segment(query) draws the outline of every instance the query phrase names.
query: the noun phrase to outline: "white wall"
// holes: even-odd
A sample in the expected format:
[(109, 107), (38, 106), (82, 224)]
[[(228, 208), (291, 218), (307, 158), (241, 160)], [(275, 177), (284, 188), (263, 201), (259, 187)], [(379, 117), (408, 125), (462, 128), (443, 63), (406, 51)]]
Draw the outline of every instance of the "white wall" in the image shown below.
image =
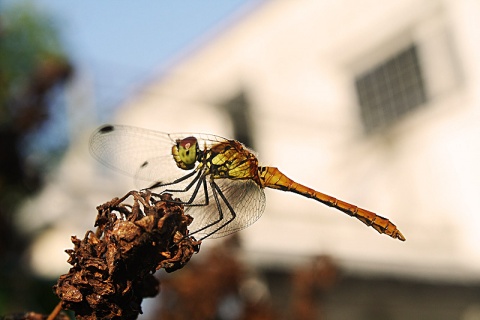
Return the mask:
[[(362, 0), (326, 1), (269, 1), (231, 24), (171, 69), (168, 75), (149, 85), (129, 101), (118, 116), (116, 122), (164, 131), (198, 131), (227, 136), (232, 133), (231, 123), (218, 105), (245, 89), (251, 102), (256, 148), (262, 163), (278, 167), (286, 174), (297, 181), (390, 218), (408, 239), (403, 243), (380, 234), (342, 213), (300, 196), (267, 190), (267, 206), (265, 214), (256, 224), (241, 232), (248, 257), (257, 263), (290, 264), (314, 254), (331, 254), (347, 267), (355, 271), (382, 272), (426, 277), (459, 278), (478, 278), (480, 274), (479, 209), (477, 203), (480, 180), (479, 104), (480, 100), (479, 27), (480, 5), (475, 0), (448, 1)], [(368, 135), (363, 134), (353, 83), (354, 74), (370, 67), (413, 41), (418, 42), (429, 98), (427, 105), (380, 134)]]

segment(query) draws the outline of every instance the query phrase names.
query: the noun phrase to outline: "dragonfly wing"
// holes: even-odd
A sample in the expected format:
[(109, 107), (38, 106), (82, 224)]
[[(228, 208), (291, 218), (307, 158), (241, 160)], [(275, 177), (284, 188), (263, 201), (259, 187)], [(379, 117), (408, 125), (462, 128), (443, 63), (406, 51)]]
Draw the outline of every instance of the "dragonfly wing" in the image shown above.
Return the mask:
[[(265, 208), (265, 195), (263, 190), (252, 180), (242, 180), (216, 179), (215, 182), (235, 212), (236, 216), (231, 222), (225, 225), (224, 224), (232, 219), (233, 215), (225, 202), (218, 195), (219, 204), (224, 216), (221, 221), (199, 232), (198, 235), (206, 235), (215, 232), (210, 238), (217, 238), (225, 236), (238, 231), (249, 226), (259, 219), (263, 213)], [(196, 206), (187, 208), (187, 213), (191, 215), (194, 219), (190, 229), (193, 233), (205, 226), (219, 220), (219, 211), (211, 188), (209, 184), (208, 189), (209, 205), (205, 206)], [(203, 193), (197, 197), (196, 203), (202, 203), (206, 202)], [(214, 231), (223, 225), (222, 229)]]
[(134, 177), (144, 187), (153, 182), (165, 180), (172, 180), (185, 174), (185, 171), (178, 168), (171, 154), (171, 148), (175, 143), (168, 134), (134, 127), (118, 125), (106, 125), (97, 129), (92, 135), (90, 139), (90, 151), (94, 158), (109, 167), (124, 174)]
[[(142, 188), (148, 188), (154, 184), (161, 183), (165, 184), (173, 182), (189, 173), (177, 167), (172, 155), (172, 148), (176, 143), (176, 141), (191, 136), (197, 137), (199, 146), (202, 150), (207, 149), (218, 143), (227, 141), (226, 139), (215, 135), (196, 133), (176, 133), (172, 134), (134, 127), (122, 125), (104, 125), (96, 130), (92, 135), (90, 139), (90, 151), (93, 157), (105, 165), (121, 173), (134, 177), (136, 186)], [(179, 183), (174, 189), (182, 189), (187, 185), (188, 181), (185, 183)]]

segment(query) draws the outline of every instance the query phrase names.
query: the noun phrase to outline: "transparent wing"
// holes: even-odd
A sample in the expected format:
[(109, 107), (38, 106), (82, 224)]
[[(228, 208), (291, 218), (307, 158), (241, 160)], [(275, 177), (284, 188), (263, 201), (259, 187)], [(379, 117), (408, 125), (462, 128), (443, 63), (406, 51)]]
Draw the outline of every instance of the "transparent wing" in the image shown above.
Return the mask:
[(177, 167), (171, 153), (172, 146), (175, 145), (177, 139), (182, 139), (189, 136), (195, 136), (201, 149), (208, 148), (221, 141), (227, 140), (217, 136), (204, 134), (184, 133), (171, 134), (128, 126), (118, 125), (104, 125), (96, 130), (92, 135), (90, 139), (90, 149), (92, 156), (105, 165), (124, 174), (134, 177), (137, 186), (144, 188), (148, 187), (157, 182), (170, 183), (183, 176), (189, 172)]
[[(194, 206), (186, 206), (188, 213), (194, 217), (193, 225), (189, 229), (193, 232), (217, 221), (217, 223), (199, 232), (198, 236), (207, 235), (215, 231), (211, 238), (221, 237), (240, 230), (252, 224), (262, 215), (265, 208), (265, 196), (263, 190), (252, 180), (215, 179), (214, 182), (218, 185), (219, 191), (224, 197), (218, 194), (218, 206), (212, 188), (208, 181), (209, 177), (199, 176), (196, 181), (198, 171), (184, 170), (178, 168), (171, 153), (172, 146), (176, 144), (177, 139), (181, 139), (191, 136), (196, 137), (201, 150), (206, 150), (221, 142), (227, 142), (227, 139), (214, 135), (191, 133), (181, 133), (171, 134), (133, 127), (118, 125), (104, 125), (96, 130), (90, 138), (90, 151), (95, 158), (106, 166), (135, 178), (137, 185), (143, 188), (149, 187), (156, 183), (171, 184), (162, 188), (162, 191), (168, 191), (185, 202), (191, 199)], [(206, 181), (209, 204), (205, 205), (207, 197), (203, 182)], [(219, 206), (223, 214), (223, 219), (218, 221), (220, 217)], [(231, 207), (237, 216), (233, 220)], [(188, 178), (182, 180), (187, 174)], [(230, 220), (232, 221), (225, 225)]]
[[(236, 216), (231, 222), (210, 236), (212, 238), (222, 237), (238, 231), (249, 226), (259, 219), (263, 213), (265, 208), (265, 195), (263, 190), (252, 180), (241, 180), (218, 179), (214, 180), (235, 212)], [(211, 188), (207, 182), (208, 188), (209, 206), (201, 206), (187, 207), (187, 213), (191, 215), (194, 219), (192, 224), (189, 229), (193, 232), (219, 219), (219, 211)], [(220, 196), (218, 198), (220, 206), (224, 216), (221, 221), (197, 233), (201, 237), (209, 234), (224, 224), (232, 218), (232, 213)], [(205, 202), (204, 194), (203, 192), (196, 197), (196, 202), (201, 203)]]

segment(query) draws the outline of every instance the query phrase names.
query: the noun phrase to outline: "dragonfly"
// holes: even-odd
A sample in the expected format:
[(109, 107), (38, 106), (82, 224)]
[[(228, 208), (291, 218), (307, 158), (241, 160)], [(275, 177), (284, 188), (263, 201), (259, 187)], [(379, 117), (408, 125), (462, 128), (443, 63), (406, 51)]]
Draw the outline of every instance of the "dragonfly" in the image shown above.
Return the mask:
[(202, 239), (222, 237), (238, 231), (252, 224), (260, 218), (264, 211), (266, 202), (264, 188), (270, 188), (295, 193), (322, 203), (356, 218), (368, 226), (373, 227), (377, 232), (405, 242), (405, 237), (390, 220), (374, 213), (320, 192), (292, 180), (275, 167), (261, 166), (255, 153), (238, 141), (209, 134), (185, 133), (165, 133), (131, 126), (106, 124), (96, 129), (90, 139), (90, 149), (92, 156), (105, 165), (133, 177), (139, 187), (145, 190), (156, 190), (161, 187), (161, 193), (173, 193), (186, 208), (186, 212), (194, 218), (191, 227), (191, 235), (197, 235)]

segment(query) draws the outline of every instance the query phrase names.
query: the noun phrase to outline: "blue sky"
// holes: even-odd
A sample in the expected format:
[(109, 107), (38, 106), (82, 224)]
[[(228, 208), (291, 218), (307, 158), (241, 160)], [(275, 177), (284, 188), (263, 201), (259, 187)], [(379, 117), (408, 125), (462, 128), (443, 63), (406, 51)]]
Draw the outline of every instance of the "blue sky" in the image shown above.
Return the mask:
[[(51, 19), (52, 23), (59, 32), (65, 49), (77, 72), (86, 76), (93, 90), (93, 102), (98, 122), (109, 122), (117, 108), (127, 99), (146, 83), (166, 72), (171, 65), (233, 23), (240, 16), (264, 0), (185, 0), (181, 1), (109, 0), (0, 0), (0, 7), (23, 2), (30, 3), (41, 13)], [(69, 143), (68, 124), (64, 108), (53, 107), (56, 111), (52, 112), (48, 123), (32, 135), (32, 139), (26, 148), (27, 153), (53, 149)]]
[[(260, 2), (253, 0), (201, 0), (168, 1), (86, 0), (79, 1), (61, 0), (29, 0), (41, 11), (50, 16), (59, 29), (69, 55), (73, 60), (76, 66), (90, 72), (93, 77), (95, 90), (100, 108), (112, 108), (137, 86), (159, 74), (178, 58), (203, 36), (213, 34), (234, 14), (249, 4)], [(7, 0), (3, 4), (8, 4), (19, 0)]]

